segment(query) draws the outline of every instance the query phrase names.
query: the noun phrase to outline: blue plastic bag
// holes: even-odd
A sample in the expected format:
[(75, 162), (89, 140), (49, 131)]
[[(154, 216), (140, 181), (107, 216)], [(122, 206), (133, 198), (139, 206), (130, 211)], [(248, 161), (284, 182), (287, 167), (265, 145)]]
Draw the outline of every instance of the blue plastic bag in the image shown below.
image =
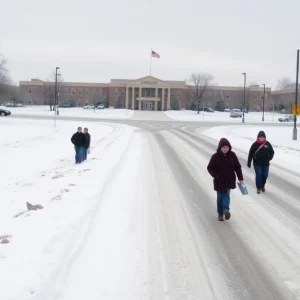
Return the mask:
[(242, 185), (239, 181), (238, 183), (238, 186), (243, 196), (244, 195), (248, 195), (248, 193), (246, 185), (243, 183)]

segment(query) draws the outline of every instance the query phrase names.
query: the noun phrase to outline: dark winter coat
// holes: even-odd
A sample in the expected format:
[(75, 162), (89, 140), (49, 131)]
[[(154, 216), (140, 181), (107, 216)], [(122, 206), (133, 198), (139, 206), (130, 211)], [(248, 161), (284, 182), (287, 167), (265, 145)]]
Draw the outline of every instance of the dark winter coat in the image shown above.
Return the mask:
[[(248, 165), (250, 168), (251, 164), (253, 158), (253, 164), (256, 165), (264, 165), (268, 166), (270, 165), (270, 161), (273, 159), (274, 155), (274, 150), (271, 144), (267, 141), (263, 147), (255, 154), (256, 150), (260, 147), (260, 145), (257, 141), (252, 144), (252, 145), (249, 151), (248, 160)], [(259, 132), (258, 137), (263, 135), (266, 139), (266, 134), (263, 131)]]
[[(222, 138), (219, 143), (218, 150), (217, 148), (217, 153), (213, 154), (207, 167), (207, 169), (210, 174), (214, 179), (214, 191), (225, 192), (229, 189), (236, 189), (236, 175), (240, 181), (243, 181), (242, 169), (238, 159), (236, 155), (232, 150), (231, 145), (227, 139)], [(221, 148), (226, 145), (229, 145), (229, 150), (226, 156), (221, 152)]]
[(84, 146), (84, 148), (88, 149), (90, 147), (91, 137), (89, 133), (85, 133), (86, 140)]
[(80, 132), (81, 133), (77, 132), (72, 136), (71, 141), (74, 145), (78, 147), (82, 147), (84, 146), (86, 142), (86, 138), (84, 133)]

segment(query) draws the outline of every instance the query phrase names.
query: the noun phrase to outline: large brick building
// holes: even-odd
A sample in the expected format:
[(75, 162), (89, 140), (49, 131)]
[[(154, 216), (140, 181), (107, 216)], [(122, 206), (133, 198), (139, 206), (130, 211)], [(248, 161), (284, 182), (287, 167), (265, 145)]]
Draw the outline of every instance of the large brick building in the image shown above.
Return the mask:
[[(81, 83), (67, 82), (59, 83), (58, 91), (59, 93), (59, 102), (71, 101), (77, 106), (84, 106), (85, 104), (102, 103), (106, 103), (110, 106), (117, 108), (127, 108), (139, 110), (151, 110), (190, 109), (193, 101), (190, 91), (191, 88), (183, 81), (176, 81), (162, 80), (151, 76), (147, 76), (135, 80), (117, 79), (113, 79), (108, 83)], [(30, 81), (20, 81), (20, 89), (22, 92), (24, 104), (49, 104), (54, 98), (54, 85), (55, 84), (33, 79)], [(213, 86), (205, 93), (204, 98), (205, 106), (209, 106), (215, 108), (217, 101), (223, 100), (228, 108), (240, 108), (244, 98), (244, 87), (235, 87)], [(256, 86), (246, 87), (246, 98), (247, 106), (250, 110), (261, 109), (264, 95), (263, 87)], [(265, 88), (265, 107), (270, 108), (272, 104), (271, 88)]]

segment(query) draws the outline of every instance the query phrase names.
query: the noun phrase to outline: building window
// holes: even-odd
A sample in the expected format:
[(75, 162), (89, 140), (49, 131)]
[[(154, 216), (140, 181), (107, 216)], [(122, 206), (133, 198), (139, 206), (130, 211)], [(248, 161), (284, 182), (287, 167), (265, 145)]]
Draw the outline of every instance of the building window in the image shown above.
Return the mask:
[(68, 95), (68, 88), (65, 88), (64, 90), (64, 94), (67, 95)]
[(226, 99), (230, 99), (230, 97), (227, 93), (226, 98)]
[(32, 93), (32, 88), (29, 87), (28, 90), (29, 93)]
[(81, 97), (82, 93), (82, 88), (79, 88), (78, 91), (78, 92)]
[(72, 88), (72, 95), (75, 95), (76, 93), (76, 89), (74, 88)]
[(85, 88), (85, 93), (87, 97), (89, 94), (89, 89), (87, 88)]

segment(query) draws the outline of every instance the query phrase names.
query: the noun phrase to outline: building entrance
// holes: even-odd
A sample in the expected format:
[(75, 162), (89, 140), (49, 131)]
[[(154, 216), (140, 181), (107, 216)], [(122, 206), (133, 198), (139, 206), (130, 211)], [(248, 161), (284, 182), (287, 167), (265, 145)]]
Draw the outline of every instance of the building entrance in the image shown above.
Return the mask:
[(153, 106), (152, 102), (143, 102), (142, 105), (142, 110), (151, 110), (149, 111), (153, 110)]

